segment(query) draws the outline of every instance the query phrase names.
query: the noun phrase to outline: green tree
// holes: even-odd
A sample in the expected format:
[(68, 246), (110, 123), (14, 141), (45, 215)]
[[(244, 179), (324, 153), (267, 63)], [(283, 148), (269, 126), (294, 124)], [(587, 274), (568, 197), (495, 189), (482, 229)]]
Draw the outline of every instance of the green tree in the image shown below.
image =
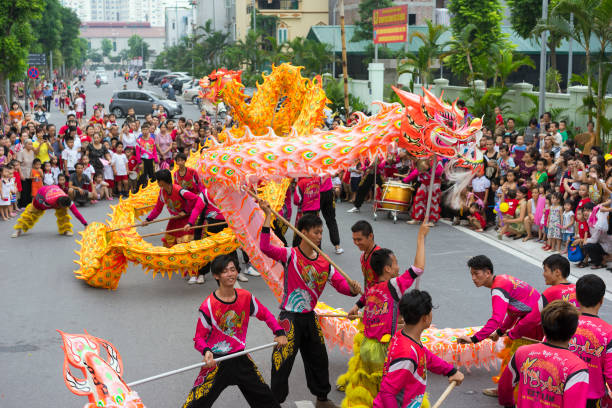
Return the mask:
[(67, 68), (72, 68), (79, 67), (83, 60), (84, 59), (87, 47), (87, 43), (85, 39), (79, 39), (79, 31), (80, 21), (76, 14), (73, 10), (64, 7), (62, 11), (61, 18), (62, 30), (60, 38), (60, 48), (63, 54), (65, 63)]
[(507, 0), (506, 2), (510, 11), (510, 21), (512, 28), (521, 38), (526, 39), (532, 38), (534, 35), (533, 30), (542, 14), (542, 4), (541, 0)]
[(257, 66), (263, 66), (267, 62), (265, 53), (262, 48), (262, 32), (256, 32), (250, 29), (244, 40), (239, 40), (227, 48), (223, 55), (223, 59), (226, 66), (230, 69), (244, 69), (242, 76), (244, 85), (253, 86), (260, 77), (261, 72)]
[(42, 0), (1, 0), (0, 5), (0, 87), (4, 87), (6, 78), (14, 80), (22, 79), (26, 70), (30, 45), (36, 40), (30, 23), (40, 18), (45, 5)]
[(358, 7), (358, 12), (360, 17), (355, 23), (356, 29), (352, 39), (350, 41), (373, 41), (373, 11), (376, 9), (390, 7), (394, 4), (392, 0), (361, 0)]
[(517, 71), (524, 66), (528, 66), (535, 69), (535, 65), (531, 58), (515, 54), (511, 49), (506, 48), (492, 54), (492, 60), (495, 73), (493, 86), (496, 87), (498, 77), (500, 81), (500, 87), (504, 89), (507, 78), (513, 73)]
[[(477, 29), (474, 24), (466, 24), (457, 34), (453, 33), (452, 39), (443, 45), (443, 49), (449, 49), (443, 53), (442, 52), (441, 58), (446, 58), (450, 59), (456, 57), (465, 57), (468, 77), (468, 82), (472, 82), (475, 78), (475, 71), (473, 63), (473, 49), (480, 48), (480, 44), (479, 39), (475, 38), (474, 33)], [(455, 72), (465, 75), (466, 71), (459, 65), (456, 65)]]
[(102, 40), (101, 47), (102, 53), (104, 57), (109, 57), (113, 47), (112, 42), (108, 39), (106, 38)]
[(63, 7), (61, 5), (58, 0), (45, 0), (45, 6), (42, 14), (42, 18), (35, 20), (32, 24), (33, 30), (38, 38), (38, 42), (41, 46), (43, 52), (47, 55), (55, 50), (59, 49), (61, 44), (61, 37), (63, 29), (62, 18)]
[(303, 75), (307, 76), (322, 73), (328, 65), (332, 63), (333, 59), (330, 46), (313, 40), (309, 40), (301, 37), (296, 37), (288, 43), (288, 59), (295, 65), (304, 67)]
[[(481, 73), (487, 71), (487, 59), (480, 56), (488, 56), (493, 48), (501, 49), (507, 46), (505, 38), (501, 31), (502, 7), (499, 0), (452, 0), (449, 4), (449, 10), (453, 17), (451, 21), (451, 30), (455, 39), (459, 39), (465, 32), (465, 28), (470, 25), (474, 27), (469, 34), (467, 41), (471, 44), (469, 57), (463, 52), (459, 52), (459, 48), (451, 48), (451, 53), (448, 62), (453, 73), (458, 76), (464, 76), (470, 73), (472, 80), (475, 73)], [(451, 47), (461, 45), (460, 49), (464, 49), (463, 44), (450, 42)], [(469, 67), (470, 63), (477, 65)]]
[(440, 58), (442, 50), (440, 42), (440, 38), (447, 28), (441, 25), (435, 25), (429, 20), (425, 20), (428, 28), (425, 33), (419, 31), (413, 32), (410, 36), (411, 44), (414, 38), (418, 38), (422, 43), (417, 52), (417, 53), (408, 52), (403, 56), (398, 69), (398, 76), (405, 72), (409, 72), (419, 76), (421, 84), (425, 85), (431, 83), (432, 76), (431, 67), (434, 61)]
[(149, 44), (141, 37), (135, 34), (131, 36), (128, 40), (128, 54), (129, 58), (133, 58), (142, 56), (144, 61), (148, 60), (150, 55)]

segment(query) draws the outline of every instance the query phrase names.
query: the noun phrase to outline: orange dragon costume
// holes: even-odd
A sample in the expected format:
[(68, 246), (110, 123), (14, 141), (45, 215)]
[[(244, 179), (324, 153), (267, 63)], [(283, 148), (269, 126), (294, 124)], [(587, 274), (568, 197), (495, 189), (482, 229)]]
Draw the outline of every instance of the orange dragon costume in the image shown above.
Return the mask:
[[(457, 179), (470, 179), (474, 171), (482, 166), (482, 153), (476, 148), (482, 123), (479, 118), (464, 124), (462, 111), (454, 105), (448, 105), (425, 89), (422, 97), (395, 89), (404, 105), (381, 103), (379, 112), (371, 117), (358, 113), (358, 123), (351, 128), (340, 127), (332, 131), (313, 129), (321, 123), (326, 99), (318, 76), (313, 81), (300, 77), (299, 69), (284, 63), (267, 76), (248, 106), (236, 81), (226, 85), (223, 95), (241, 124), (259, 120), (257, 133), (249, 127), (226, 130), (227, 141), (222, 145), (214, 146), (189, 159), (189, 166), (195, 168), (231, 227), (205, 239), (175, 246), (162, 251), (143, 241), (133, 228), (119, 233), (107, 233), (109, 226), (94, 222), (84, 233), (77, 276), (93, 286), (115, 289), (128, 261), (140, 263), (146, 269), (162, 274), (199, 268), (220, 253), (229, 253), (240, 245), (248, 254), (252, 263), (278, 299), (282, 292), (282, 265), (265, 256), (258, 247), (264, 215), (254, 200), (242, 190), (243, 186), (263, 184), (259, 194), (277, 209), (282, 206), (289, 178), (333, 173), (348, 166), (356, 158), (365, 157), (372, 159), (393, 143), (419, 158), (437, 155), (450, 158), (446, 165), (446, 171)], [(432, 329), (424, 333), (422, 342), (439, 357), (465, 367), (487, 365), (495, 362), (494, 344), (488, 340), (474, 345), (456, 345), (456, 336), (473, 335), (479, 328), (453, 329)], [(144, 212), (137, 208), (152, 203), (157, 194), (157, 187), (152, 185), (114, 207), (110, 227), (129, 225)], [(336, 318), (320, 318), (321, 329), (329, 344), (336, 345), (348, 353), (353, 347), (353, 341), (358, 331), (356, 323)], [(281, 86), (290, 87), (293, 93), (285, 98), (280, 110), (276, 112), (278, 100), (267, 96), (262, 91), (278, 71), (297, 74), (293, 81), (287, 81)], [(320, 302), (315, 309), (319, 313), (342, 313)], [(286, 132), (282, 116), (291, 114), (293, 126)], [(269, 92), (280, 97), (279, 84)], [(257, 111), (271, 113), (255, 116)], [(276, 132), (287, 135), (280, 138)]]

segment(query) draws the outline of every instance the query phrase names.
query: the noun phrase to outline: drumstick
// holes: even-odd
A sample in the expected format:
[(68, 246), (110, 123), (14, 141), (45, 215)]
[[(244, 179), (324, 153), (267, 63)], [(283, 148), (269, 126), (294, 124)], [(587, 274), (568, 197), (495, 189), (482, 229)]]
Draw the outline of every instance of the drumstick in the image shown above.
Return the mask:
[(445, 400), (455, 387), (458, 383), (456, 381), (452, 381), (434, 405), (433, 408), (439, 408)]
[(140, 223), (117, 228), (107, 231), (108, 233), (118, 231), (124, 229), (133, 228), (160, 222), (179, 218), (183, 218), (185, 216), (178, 215), (176, 216), (168, 217), (154, 220), (152, 221), (147, 222), (147, 224)]
[[(177, 229), (168, 230), (160, 232), (147, 234), (139, 236), (142, 237), (140, 238), (155, 236), (180, 231), (185, 229), (183, 228), (175, 228)], [(210, 224), (206, 224), (199, 226), (192, 226), (187, 230), (193, 230), (202, 228), (215, 226), (220, 225), (227, 224), (225, 221), (223, 222), (216, 223)]]
[[(270, 207), (271, 212), (276, 216), (276, 218), (283, 222), (291, 229), (302, 239), (307, 243), (327, 261), (349, 282), (355, 281), (347, 275), (335, 262), (316, 245), (300, 231), (295, 227), (286, 219), (275, 210)], [(254, 193), (248, 189), (244, 189), (248, 194), (258, 201), (260, 200), (258, 196)], [(364, 292), (360, 291), (359, 293), (361, 294)]]
[[(339, 318), (351, 318), (351, 316), (347, 314), (317, 314), (317, 317)], [(359, 319), (363, 317), (360, 315), (354, 315), (356, 316), (354, 317)]]

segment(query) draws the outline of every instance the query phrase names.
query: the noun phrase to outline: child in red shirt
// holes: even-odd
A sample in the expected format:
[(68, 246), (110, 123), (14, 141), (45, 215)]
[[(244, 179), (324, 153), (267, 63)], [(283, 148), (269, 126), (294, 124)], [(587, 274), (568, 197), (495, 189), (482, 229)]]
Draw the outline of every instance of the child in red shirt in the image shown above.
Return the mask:
[(470, 205), (469, 210), (469, 214), (467, 217), (471, 228), (478, 232), (483, 232), (486, 226), (486, 222), (484, 218), (481, 213), (481, 209), (479, 205), (475, 202)]
[(134, 149), (130, 147), (126, 148), (125, 152), (128, 159), (128, 187), (130, 192), (137, 193), (137, 183), (138, 177), (140, 170), (139, 162), (137, 158), (134, 153)]
[(494, 109), (495, 115), (495, 124), (496, 128), (499, 127), (503, 127), (504, 125), (504, 121), (502, 115), (502, 113), (500, 107), (496, 106)]
[(582, 208), (580, 208), (576, 210), (576, 215), (577, 233), (578, 237), (577, 238), (581, 240), (584, 240), (590, 237), (590, 233), (589, 228), (587, 223), (584, 219), (583, 212)]

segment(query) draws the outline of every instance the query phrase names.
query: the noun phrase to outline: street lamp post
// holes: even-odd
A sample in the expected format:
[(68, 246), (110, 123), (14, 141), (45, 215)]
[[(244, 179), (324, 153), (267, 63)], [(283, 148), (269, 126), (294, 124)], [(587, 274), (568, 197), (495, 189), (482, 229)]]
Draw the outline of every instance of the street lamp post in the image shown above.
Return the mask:
[[(539, 116), (541, 117), (545, 111), (546, 75), (546, 69), (547, 49), (546, 47), (547, 31), (543, 31), (541, 35), (540, 69), (539, 82)], [(542, 0), (542, 20), (545, 21), (548, 15), (548, 0)]]

